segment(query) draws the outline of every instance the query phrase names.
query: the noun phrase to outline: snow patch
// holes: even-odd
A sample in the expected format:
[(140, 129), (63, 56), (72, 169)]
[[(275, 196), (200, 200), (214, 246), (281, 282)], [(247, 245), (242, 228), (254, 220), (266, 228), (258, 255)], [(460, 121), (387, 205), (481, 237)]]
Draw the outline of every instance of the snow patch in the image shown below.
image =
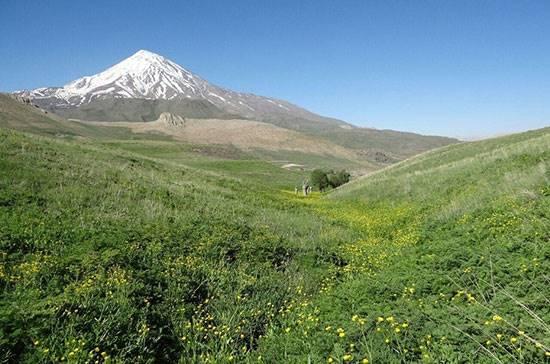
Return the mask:
[(226, 99), (212, 92), (209, 92), (209, 95), (213, 96), (223, 101), (224, 102), (226, 102)]

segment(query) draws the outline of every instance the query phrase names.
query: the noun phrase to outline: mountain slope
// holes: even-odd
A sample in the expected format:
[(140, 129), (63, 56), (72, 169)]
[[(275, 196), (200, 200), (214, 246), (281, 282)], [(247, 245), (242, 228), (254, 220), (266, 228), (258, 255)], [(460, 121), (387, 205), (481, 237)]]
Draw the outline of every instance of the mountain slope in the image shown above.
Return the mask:
[[(391, 192), (396, 198), (409, 199), (429, 198), (436, 199), (444, 196), (433, 191), (429, 186), (435, 184), (443, 188), (442, 193), (452, 186), (458, 190), (472, 186), (484, 192), (481, 194), (495, 196), (513, 191), (519, 194), (523, 183), (527, 183), (529, 175), (538, 175), (537, 180), (543, 181), (549, 177), (547, 167), (550, 160), (550, 127), (496, 138), (451, 145), (425, 153), (382, 170), (371, 176), (367, 176), (347, 185), (330, 196), (334, 198), (367, 198), (371, 201), (376, 194), (387, 196)], [(469, 194), (473, 203), (480, 202), (475, 194)], [(494, 189), (495, 185), (508, 186), (502, 189)], [(526, 184), (523, 188), (528, 191), (530, 187)], [(457, 186), (458, 181), (462, 181), (462, 186)]]
[(88, 134), (90, 128), (77, 124), (69, 122), (51, 113), (48, 113), (30, 104), (23, 103), (15, 99), (9, 95), (0, 93), (0, 127), (13, 129), (40, 134), (53, 135), (64, 135), (83, 136)]
[(157, 120), (160, 115), (165, 112), (190, 118), (217, 118), (222, 119), (235, 118), (236, 116), (223, 111), (208, 101), (197, 99), (171, 100), (135, 99), (131, 98), (106, 98), (104, 99), (95, 99), (88, 103), (76, 108), (68, 108), (56, 109), (55, 113), (66, 118), (73, 119), (97, 121), (128, 121), (132, 122), (149, 121)]
[(458, 139), (438, 136), (428, 136), (414, 133), (389, 130), (383, 130), (368, 128), (355, 128), (351, 129), (337, 128), (318, 130), (308, 132), (308, 133), (327, 140), (350, 149), (356, 150), (358, 154), (363, 156), (368, 159), (375, 160), (386, 164), (405, 159), (414, 155), (436, 148), (458, 143)]
[[(338, 247), (331, 260), (339, 266), (314, 298), (307, 297), (307, 309), (300, 310), (282, 323), (290, 331), (281, 330), (263, 343), (263, 356), (267, 362), (338, 362), (361, 362), (363, 357), (374, 363), (547, 363), (550, 356), (550, 318), (548, 274), (550, 267), (550, 127), (500, 138), (450, 146), (424, 154), (338, 188), (324, 199), (306, 200), (305, 204), (330, 220), (333, 226), (347, 226), (358, 232), (355, 239)], [(313, 317), (313, 323), (308, 323), (307, 317)]]
[[(140, 133), (160, 133), (171, 136), (176, 140), (189, 143), (205, 145), (231, 145), (241, 150), (246, 151), (262, 150), (280, 152), (297, 152), (341, 159), (344, 165), (349, 164), (344, 161), (360, 163), (361, 159), (353, 150), (345, 148), (325, 140), (291, 130), (281, 128), (271, 124), (256, 121), (237, 119), (199, 119), (187, 118), (177, 123), (166, 122), (165, 117), (173, 117), (173, 114), (163, 113), (160, 119), (152, 122), (111, 122), (107, 125), (127, 128)], [(369, 165), (364, 159), (361, 164), (365, 167)], [(89, 122), (95, 125), (105, 125), (105, 123)], [(369, 166), (371, 170), (377, 167)]]
[[(381, 164), (358, 155), (355, 151), (316, 137), (270, 124), (250, 120), (232, 119), (227, 115), (222, 113), (212, 105), (201, 100), (189, 100), (171, 105), (175, 113), (164, 113), (156, 120), (144, 122), (136, 121), (135, 116), (141, 103), (135, 104), (133, 99), (96, 100), (82, 107), (93, 105), (111, 105), (107, 107), (97, 107), (93, 113), (95, 120), (103, 120), (106, 110), (116, 110), (119, 120), (133, 120), (129, 122), (89, 122), (73, 120), (67, 120), (6, 94), (0, 94), (0, 127), (13, 129), (47, 136), (87, 138), (90, 142), (139, 140), (146, 145), (145, 140), (163, 140), (163, 147), (170, 149), (193, 148), (199, 150), (201, 155), (213, 153), (222, 157), (218, 150), (226, 149), (232, 151), (224, 156), (231, 160), (236, 153), (242, 158), (268, 160), (272, 161), (277, 165), (282, 165), (290, 162), (302, 164), (307, 168), (321, 167), (338, 168), (347, 168), (354, 171), (370, 171), (380, 168)], [(195, 113), (199, 118), (182, 118), (178, 116), (178, 108), (181, 104), (189, 110), (189, 104), (195, 109)], [(172, 102), (168, 100), (145, 100), (151, 105), (156, 105), (155, 112), (160, 113), (159, 105)], [(77, 118), (81, 115), (76, 113), (72, 116)]]
[(4, 94), (0, 93), (0, 127), (22, 131), (40, 135), (54, 136), (59, 137), (101, 139), (169, 139), (169, 137), (149, 134), (137, 134), (132, 132), (127, 128), (113, 127), (109, 126), (95, 125), (67, 120), (32, 104), (25, 102), (12, 95)]
[[(58, 114), (51, 113), (25, 102), (17, 96), (0, 94), (0, 126), (41, 134), (64, 136), (81, 136), (104, 139), (162, 139), (194, 144), (218, 146), (225, 145), (238, 148), (242, 151), (253, 152), (254, 158), (303, 164), (308, 167), (348, 168), (358, 174), (369, 172), (431, 148), (436, 148), (449, 143), (446, 138), (428, 137), (413, 134), (357, 128), (352, 130), (340, 129), (332, 134), (329, 129), (315, 132), (301, 131), (252, 120), (239, 120), (203, 100), (188, 99), (177, 102), (173, 100), (99, 99), (77, 108), (58, 110)], [(187, 122), (175, 128), (154, 122), (164, 111), (169, 109), (169, 114), (177, 118), (180, 114), (188, 115)], [(89, 122), (64, 119), (57, 114), (73, 119), (84, 119), (88, 116), (97, 121), (109, 121), (112, 117), (117, 122)], [(361, 148), (361, 133), (363, 133), (367, 146)]]

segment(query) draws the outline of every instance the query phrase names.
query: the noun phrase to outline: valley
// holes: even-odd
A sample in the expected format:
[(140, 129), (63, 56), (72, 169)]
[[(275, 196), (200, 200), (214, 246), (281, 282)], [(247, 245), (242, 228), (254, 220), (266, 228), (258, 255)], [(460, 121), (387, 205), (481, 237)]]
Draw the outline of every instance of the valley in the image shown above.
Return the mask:
[[(117, 122), (113, 125), (44, 120), (49, 114), (11, 103), (11, 117), (2, 116), (0, 163), (1, 322), (3, 359), (22, 362), (69, 361), (138, 362), (362, 362), (439, 361), (445, 358), (458, 362), (544, 362), (549, 354), (547, 288), (550, 195), (548, 188), (550, 131), (546, 129), (484, 141), (447, 146), (355, 180), (326, 195), (295, 196), (292, 187), (308, 175), (308, 171), (285, 169), (235, 146), (195, 145), (163, 136), (154, 141), (148, 131)], [(18, 111), (29, 123), (8, 121)], [(12, 131), (25, 125), (25, 132)]]
[[(550, 357), (550, 281), (550, 127), (473, 142), (463, 142), (450, 138), (357, 127), (339, 120), (323, 117), (281, 100), (232, 91), (215, 86), (161, 56), (143, 50), (99, 74), (78, 79), (67, 85), (0, 95), (0, 361), (28, 363), (403, 363), (547, 363)], [(317, 187), (307, 197), (297, 192), (317, 169), (351, 172), (351, 181), (321, 193)]]

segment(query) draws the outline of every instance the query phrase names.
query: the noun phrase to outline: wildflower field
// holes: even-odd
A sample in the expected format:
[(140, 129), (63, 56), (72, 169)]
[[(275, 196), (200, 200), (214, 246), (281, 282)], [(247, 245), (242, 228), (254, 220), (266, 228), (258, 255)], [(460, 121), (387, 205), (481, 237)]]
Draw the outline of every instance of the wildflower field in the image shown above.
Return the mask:
[(436, 363), (550, 363), (550, 132), (549, 128), (475, 143), (458, 144), (430, 152), (352, 182), (332, 192), (304, 197), (294, 195), (294, 183), (304, 178), (304, 172), (286, 170), (258, 160), (223, 161), (217, 154), (206, 160), (162, 143), (57, 139), (0, 129), (0, 362), (137, 363), (388, 363), (413, 362)]

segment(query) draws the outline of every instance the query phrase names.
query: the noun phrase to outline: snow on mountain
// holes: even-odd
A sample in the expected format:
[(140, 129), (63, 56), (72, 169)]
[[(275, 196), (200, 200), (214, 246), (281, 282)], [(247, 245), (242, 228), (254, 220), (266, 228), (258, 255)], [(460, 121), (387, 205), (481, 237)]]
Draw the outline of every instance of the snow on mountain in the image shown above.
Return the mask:
[(144, 50), (140, 50), (130, 57), (100, 73), (92, 76), (88, 76), (75, 80), (60, 88), (42, 88), (27, 92), (23, 95), (33, 99), (48, 98), (57, 98), (64, 101), (73, 106), (78, 106), (98, 98), (108, 97), (156, 99), (172, 99), (180, 97), (197, 98), (203, 98), (208, 83), (171, 61), (159, 55)]
[(77, 95), (81, 96), (92, 95), (97, 96), (107, 94), (123, 97), (134, 98), (163, 99), (171, 99), (182, 95), (189, 96), (199, 96), (206, 83), (178, 65), (163, 57), (147, 51), (142, 50), (112, 67), (96, 75), (82, 78), (72, 82), (65, 86), (63, 90), (68, 96)]
[[(98, 99), (115, 98), (162, 100), (195, 99), (205, 100), (227, 113), (239, 115), (248, 118), (264, 119), (283, 118), (302, 118), (310, 120), (327, 122), (327, 119), (282, 100), (259, 96), (253, 94), (236, 92), (214, 85), (185, 69), (167, 58), (145, 50), (141, 50), (128, 58), (98, 74), (81, 78), (71, 82), (62, 87), (41, 88), (29, 91), (16, 92), (17, 95), (32, 99), (34, 103), (51, 110), (77, 108)], [(335, 124), (344, 124), (339, 121)]]

